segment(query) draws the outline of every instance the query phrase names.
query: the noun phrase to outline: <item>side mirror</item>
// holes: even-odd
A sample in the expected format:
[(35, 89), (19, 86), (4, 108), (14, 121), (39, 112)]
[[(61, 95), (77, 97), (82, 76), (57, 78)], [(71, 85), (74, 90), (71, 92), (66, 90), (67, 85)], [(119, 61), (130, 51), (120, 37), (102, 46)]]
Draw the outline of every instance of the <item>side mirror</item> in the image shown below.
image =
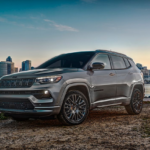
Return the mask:
[(104, 69), (105, 67), (104, 63), (98, 62), (96, 62), (92, 64), (92, 69)]

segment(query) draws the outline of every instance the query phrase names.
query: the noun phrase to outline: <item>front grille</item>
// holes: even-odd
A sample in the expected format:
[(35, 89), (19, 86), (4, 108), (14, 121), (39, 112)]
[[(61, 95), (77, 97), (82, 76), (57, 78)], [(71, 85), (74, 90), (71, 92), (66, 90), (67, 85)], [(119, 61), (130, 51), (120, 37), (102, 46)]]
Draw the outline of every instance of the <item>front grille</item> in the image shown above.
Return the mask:
[(28, 78), (26, 79), (4, 79), (0, 80), (0, 88), (27, 88), (32, 86), (35, 81), (35, 79), (33, 78)]
[(10, 109), (25, 110), (33, 110), (34, 108), (34, 107), (31, 102), (27, 99), (8, 99), (4, 98), (6, 99), (0, 99), (0, 108), (6, 109)]

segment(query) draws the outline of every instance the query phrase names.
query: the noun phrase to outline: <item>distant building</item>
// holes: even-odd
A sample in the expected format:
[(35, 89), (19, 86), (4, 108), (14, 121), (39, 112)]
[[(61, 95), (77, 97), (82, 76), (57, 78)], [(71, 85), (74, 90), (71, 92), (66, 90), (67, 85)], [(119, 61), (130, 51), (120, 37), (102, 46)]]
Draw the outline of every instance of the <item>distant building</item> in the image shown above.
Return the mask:
[(142, 67), (142, 64), (138, 63), (136, 65), (141, 71)]
[(14, 73), (15, 71), (14, 63), (12, 61), (11, 66), (11, 73)]
[(147, 67), (143, 67), (141, 70), (144, 76), (144, 78), (148, 78), (149, 76), (149, 69), (148, 71)]
[(7, 63), (5, 62), (0, 62), (0, 77), (5, 76), (3, 75), (7, 75)]
[(31, 69), (32, 70), (35, 68), (32, 66)]
[(145, 78), (148, 78), (150, 74), (150, 72), (147, 68), (146, 66), (142, 66), (142, 64), (138, 63), (135, 65), (140, 69), (143, 74), (144, 79)]
[(6, 61), (11, 62), (12, 62), (12, 59), (9, 55), (6, 60)]
[(26, 60), (25, 63), (25, 68), (26, 72), (27, 70), (31, 70), (31, 61), (30, 60)]
[(31, 61), (29, 60), (25, 60), (27, 61), (23, 61), (22, 64), (22, 71), (32, 70), (31, 69)]
[(13, 64), (12, 59), (9, 55), (7, 59), (5, 60), (7, 61), (4, 61), (0, 62), (0, 77), (4, 76), (5, 75), (14, 73), (15, 71), (14, 62)]
[(18, 72), (18, 68), (16, 66), (15, 68), (15, 72)]
[(7, 65), (7, 74), (11, 74), (14, 73), (15, 69), (14, 67), (14, 63), (13, 62), (3, 61), (1, 62), (5, 62)]
[(11, 69), (12, 65), (11, 67), (11, 62), (6, 62), (7, 64), (7, 74), (11, 74)]
[(23, 71), (22, 70), (22, 68), (20, 68), (19, 72)]
[(20, 71), (25, 71), (25, 61), (23, 61), (22, 64), (22, 70)]
[(145, 66), (141, 68), (147, 70), (147, 67)]

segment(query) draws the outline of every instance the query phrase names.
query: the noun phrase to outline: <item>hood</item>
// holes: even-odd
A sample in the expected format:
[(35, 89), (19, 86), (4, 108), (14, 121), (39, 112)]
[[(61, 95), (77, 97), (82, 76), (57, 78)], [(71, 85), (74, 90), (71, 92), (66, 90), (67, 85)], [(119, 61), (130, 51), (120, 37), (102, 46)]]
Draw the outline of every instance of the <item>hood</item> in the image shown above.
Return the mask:
[(65, 73), (74, 72), (78, 72), (80, 69), (80, 71), (83, 69), (71, 68), (56, 68), (52, 69), (36, 69), (27, 71), (23, 71), (21, 72), (15, 73), (8, 75), (2, 77), (2, 79), (8, 79), (23, 78), (29, 78), (29, 77), (31, 78), (43, 76), (48, 76), (61, 74)]

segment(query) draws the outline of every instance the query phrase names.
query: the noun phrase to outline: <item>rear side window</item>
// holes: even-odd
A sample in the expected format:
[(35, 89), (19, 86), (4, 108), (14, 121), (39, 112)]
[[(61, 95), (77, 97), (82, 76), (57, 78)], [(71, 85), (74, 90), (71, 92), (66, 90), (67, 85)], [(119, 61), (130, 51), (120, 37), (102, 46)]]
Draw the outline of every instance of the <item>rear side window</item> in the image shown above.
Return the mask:
[(128, 60), (129, 59), (124, 58), (125, 63), (127, 68), (129, 68), (131, 66)]
[(111, 56), (113, 63), (114, 69), (125, 69), (126, 67), (125, 62), (122, 57), (116, 56)]
[(92, 63), (97, 62), (105, 63), (103, 64), (105, 65), (104, 69), (111, 69), (111, 67), (108, 55), (104, 54), (99, 54), (93, 59)]

